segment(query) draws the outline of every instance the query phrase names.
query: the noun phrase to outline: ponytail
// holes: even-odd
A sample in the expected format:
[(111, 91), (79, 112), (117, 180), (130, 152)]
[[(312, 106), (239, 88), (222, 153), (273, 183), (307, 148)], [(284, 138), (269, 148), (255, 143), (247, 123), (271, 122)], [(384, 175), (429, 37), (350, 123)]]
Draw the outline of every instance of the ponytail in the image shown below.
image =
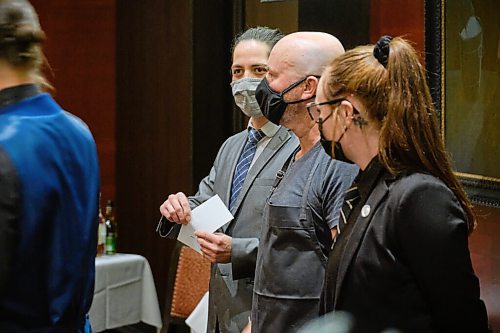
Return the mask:
[(388, 171), (394, 175), (410, 171), (426, 172), (442, 180), (455, 194), (466, 214), (468, 219), (469, 233), (475, 228), (475, 217), (472, 210), (472, 206), (456, 176), (452, 170), (450, 159), (447, 153), (440, 133), (438, 120), (426, 80), (425, 71), (414, 48), (404, 38), (384, 36), (375, 44), (357, 47), (334, 59), (327, 70), (326, 93), (330, 99), (343, 94), (354, 94), (361, 99), (371, 120), (380, 124), (379, 153), (380, 160)]

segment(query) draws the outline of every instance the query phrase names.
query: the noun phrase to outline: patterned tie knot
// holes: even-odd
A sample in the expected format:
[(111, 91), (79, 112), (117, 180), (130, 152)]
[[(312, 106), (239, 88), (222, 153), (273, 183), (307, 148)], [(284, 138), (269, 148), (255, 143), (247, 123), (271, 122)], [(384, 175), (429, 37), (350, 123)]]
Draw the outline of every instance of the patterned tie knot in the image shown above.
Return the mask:
[(248, 132), (247, 141), (244, 147), (238, 160), (233, 178), (230, 200), (229, 204), (229, 208), (232, 209), (236, 201), (241, 190), (250, 166), (256, 151), (257, 143), (265, 136), (263, 132), (254, 128), (250, 128)]
[(353, 184), (345, 193), (345, 199), (344, 197), (345, 202), (350, 206), (351, 210), (355, 204), (352, 203), (356, 203), (358, 198), (359, 198), (359, 193), (358, 189), (357, 184)]
[(248, 137), (248, 142), (255, 144), (256, 144), (266, 135), (260, 130), (258, 130), (254, 128), (250, 128), (249, 130)]
[(338, 226), (338, 233), (344, 228), (348, 221), (351, 212), (354, 208), (358, 202), (360, 197), (358, 189), (357, 184), (352, 184), (350, 188), (345, 192), (344, 202), (341, 208), (340, 214), (341, 218), (340, 222)]

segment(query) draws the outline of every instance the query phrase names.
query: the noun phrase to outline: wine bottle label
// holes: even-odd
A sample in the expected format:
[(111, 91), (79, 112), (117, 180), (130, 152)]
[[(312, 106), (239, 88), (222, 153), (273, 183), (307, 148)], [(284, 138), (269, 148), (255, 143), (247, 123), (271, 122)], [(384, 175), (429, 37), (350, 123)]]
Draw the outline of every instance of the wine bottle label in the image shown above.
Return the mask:
[(105, 244), (106, 240), (106, 227), (104, 223), (100, 223), (98, 229), (98, 244)]
[(108, 234), (106, 237), (106, 254), (112, 254), (116, 253), (116, 238), (114, 234)]

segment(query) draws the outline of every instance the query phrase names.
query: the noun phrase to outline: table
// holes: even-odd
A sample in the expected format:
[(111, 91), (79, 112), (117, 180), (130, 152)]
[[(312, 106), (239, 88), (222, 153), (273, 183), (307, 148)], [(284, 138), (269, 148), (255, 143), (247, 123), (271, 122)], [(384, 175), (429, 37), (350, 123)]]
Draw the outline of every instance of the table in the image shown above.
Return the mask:
[(128, 254), (116, 254), (96, 258), (95, 263), (96, 273), (93, 303), (89, 312), (93, 332), (97, 332), (142, 322), (161, 329), (162, 323), (154, 281), (148, 261), (140, 255)]

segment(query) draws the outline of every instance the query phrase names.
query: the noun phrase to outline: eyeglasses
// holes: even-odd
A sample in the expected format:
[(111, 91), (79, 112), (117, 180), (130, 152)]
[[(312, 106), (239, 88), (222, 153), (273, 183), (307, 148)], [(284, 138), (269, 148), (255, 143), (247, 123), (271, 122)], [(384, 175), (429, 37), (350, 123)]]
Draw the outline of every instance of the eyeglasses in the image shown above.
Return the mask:
[[(346, 98), (338, 98), (340, 99), (336, 99), (319, 103), (311, 102), (306, 105), (306, 108), (311, 119), (318, 123), (320, 118), (321, 118), (321, 111), (319, 107), (319, 106), (324, 105), (330, 105), (337, 104), (343, 101)], [(323, 117), (322, 121), (326, 121), (333, 113), (332, 109), (329, 114), (324, 119)]]

